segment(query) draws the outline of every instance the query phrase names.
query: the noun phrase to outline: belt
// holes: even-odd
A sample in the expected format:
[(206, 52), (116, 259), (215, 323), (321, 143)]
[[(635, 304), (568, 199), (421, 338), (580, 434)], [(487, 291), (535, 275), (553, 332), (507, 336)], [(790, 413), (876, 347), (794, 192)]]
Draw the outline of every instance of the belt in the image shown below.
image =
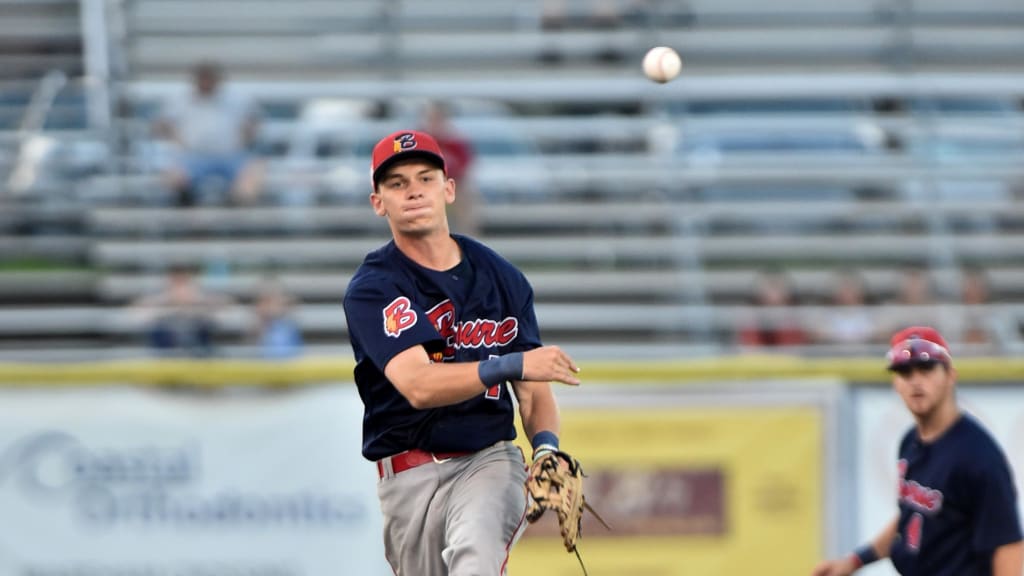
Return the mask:
[(440, 463), (451, 459), (469, 455), (473, 452), (453, 452), (433, 453), (418, 449), (412, 449), (395, 455), (384, 458), (376, 462), (378, 473), (381, 479), (388, 477), (388, 467), (387, 465), (390, 461), (390, 475), (394, 475), (430, 462)]

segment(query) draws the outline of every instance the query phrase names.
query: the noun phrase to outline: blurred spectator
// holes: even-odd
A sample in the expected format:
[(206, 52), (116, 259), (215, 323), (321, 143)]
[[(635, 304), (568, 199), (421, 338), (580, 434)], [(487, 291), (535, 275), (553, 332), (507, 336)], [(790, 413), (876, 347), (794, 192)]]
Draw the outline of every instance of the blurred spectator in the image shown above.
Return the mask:
[(909, 306), (931, 306), (934, 302), (934, 297), (932, 284), (928, 273), (926, 269), (922, 267), (911, 267), (904, 270), (899, 286), (897, 296), (897, 303)]
[(164, 288), (156, 293), (141, 297), (133, 303), (133, 308), (141, 321), (147, 324), (146, 335), (149, 346), (160, 355), (204, 357), (213, 355), (216, 326), (216, 312), (232, 304), (233, 300), (228, 296), (203, 290), (196, 279), (194, 270), (186, 266), (175, 266), (169, 270)]
[(253, 338), (260, 349), (260, 356), (269, 359), (281, 359), (297, 357), (302, 353), (303, 341), (300, 327), (293, 315), (293, 299), (277, 281), (268, 281), (261, 287), (255, 303), (256, 320), (253, 331)]
[(828, 310), (826, 318), (820, 323), (817, 338), (820, 342), (831, 344), (865, 344), (875, 339), (876, 332), (871, 314), (865, 308), (867, 301), (866, 289), (863, 277), (856, 270), (846, 269), (838, 272), (835, 278), (831, 301), (832, 307)]
[(475, 150), (469, 139), (459, 133), (452, 123), (449, 109), (445, 104), (437, 101), (427, 102), (423, 112), (422, 130), (434, 136), (444, 155), (448, 176), (456, 181), (457, 201), (451, 205), (452, 215), (452, 232), (476, 237), (480, 235), (480, 229), (478, 209), (479, 201), (479, 194), (474, 181), (472, 171), (475, 159)]
[(765, 270), (759, 274), (752, 303), (755, 308), (752, 317), (742, 324), (737, 334), (737, 340), (740, 345), (765, 347), (802, 345), (808, 342), (808, 335), (801, 326), (793, 307), (797, 304), (788, 274), (780, 270)]
[(892, 309), (886, 315), (883, 325), (879, 327), (881, 333), (891, 333), (902, 327), (914, 325), (939, 326), (944, 325), (939, 320), (937, 312), (938, 308), (931, 279), (927, 269), (919, 264), (903, 269), (895, 296), (888, 304)]
[(544, 29), (555, 30), (566, 28), (578, 28), (609, 29), (619, 27), (623, 19), (618, 0), (544, 0), (542, 6), (541, 24)]
[(986, 307), (990, 302), (990, 285), (988, 277), (985, 271), (979, 268), (967, 268), (962, 272), (960, 288), (961, 303), (964, 307), (961, 315), (958, 338), (962, 343), (979, 346), (987, 346), (992, 345), (998, 341), (997, 335), (998, 331), (994, 324), (994, 319)]
[(193, 69), (193, 90), (182, 98), (168, 104), (155, 123), (154, 130), (157, 135), (172, 142), (175, 147), (174, 159), (164, 172), (165, 183), (175, 193), (175, 203), (180, 206), (200, 204), (249, 203), (256, 201), (262, 185), (264, 167), (262, 162), (253, 157), (250, 151), (256, 137), (259, 120), (257, 109), (251, 102), (235, 97), (222, 88), (223, 75), (218, 65), (211, 62), (202, 62)]

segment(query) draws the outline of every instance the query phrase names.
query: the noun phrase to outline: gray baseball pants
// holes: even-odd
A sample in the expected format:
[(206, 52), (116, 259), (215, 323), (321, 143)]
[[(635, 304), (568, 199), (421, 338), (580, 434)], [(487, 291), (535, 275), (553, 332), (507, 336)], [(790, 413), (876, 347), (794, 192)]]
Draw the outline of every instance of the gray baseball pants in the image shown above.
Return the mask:
[(383, 476), (377, 486), (384, 522), (385, 557), (397, 576), (501, 576), (505, 574), (511, 548), (525, 529), (526, 494), (525, 490), (526, 468), (522, 451), (511, 442), (503, 441), (473, 454), (444, 461), (432, 461), (396, 474), (385, 464)]

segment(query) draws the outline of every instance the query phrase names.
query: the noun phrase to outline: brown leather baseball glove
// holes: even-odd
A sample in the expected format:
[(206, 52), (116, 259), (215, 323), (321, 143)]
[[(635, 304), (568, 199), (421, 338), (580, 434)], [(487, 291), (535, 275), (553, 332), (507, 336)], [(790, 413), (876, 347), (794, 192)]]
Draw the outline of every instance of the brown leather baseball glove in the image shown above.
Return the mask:
[(534, 523), (548, 510), (554, 511), (557, 515), (558, 522), (565, 547), (568, 552), (575, 552), (578, 558), (577, 542), (580, 535), (582, 517), (584, 509), (589, 510), (606, 528), (611, 529), (584, 499), (583, 482), (584, 475), (580, 463), (566, 452), (560, 451), (543, 451), (535, 457), (530, 469), (526, 484), (530, 499), (526, 517), (529, 522)]

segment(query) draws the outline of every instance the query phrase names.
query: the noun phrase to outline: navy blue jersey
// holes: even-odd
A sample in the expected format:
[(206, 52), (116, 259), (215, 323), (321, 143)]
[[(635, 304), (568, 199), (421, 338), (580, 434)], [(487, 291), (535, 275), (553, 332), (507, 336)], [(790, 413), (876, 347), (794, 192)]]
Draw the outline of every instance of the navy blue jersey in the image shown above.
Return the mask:
[(890, 550), (893, 565), (903, 576), (955, 576), (990, 575), (992, 555), (995, 548), (1022, 539), (1015, 487), (1009, 463), (996, 442), (976, 420), (965, 414), (947, 431), (932, 443), (923, 443), (914, 428), (904, 436), (899, 449), (899, 519), (897, 536)]
[(453, 235), (463, 252), (460, 264), (450, 271), (436, 271), (421, 267), (400, 252), (393, 241), (368, 255), (352, 279), (344, 297), (345, 314), (356, 363), (354, 377), (365, 408), (363, 423), (363, 456), (372, 461), (413, 448), (436, 452), (476, 451), (501, 440), (515, 439), (513, 403), (506, 383), (482, 390), (479, 396), (451, 406), (420, 410), (414, 409), (386, 377), (383, 370), (391, 359), (412, 346), (423, 345), (433, 362), (468, 362), (542, 346), (533, 306), (533, 291), (524, 275), (509, 262), (484, 245), (469, 238)]

